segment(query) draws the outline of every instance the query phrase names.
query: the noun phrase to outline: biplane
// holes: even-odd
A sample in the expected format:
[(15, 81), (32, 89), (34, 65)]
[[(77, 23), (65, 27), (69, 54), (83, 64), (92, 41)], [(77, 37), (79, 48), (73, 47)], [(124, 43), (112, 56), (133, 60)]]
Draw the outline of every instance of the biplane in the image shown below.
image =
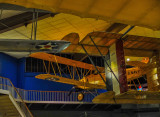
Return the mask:
[[(97, 74), (95, 67), (91, 64), (86, 63), (70, 59), (62, 57), (55, 55), (42, 52), (37, 52), (39, 53), (34, 53), (29, 56), (31, 57), (43, 60), (43, 63), (46, 70), (46, 74), (40, 74), (36, 76), (35, 77), (39, 79), (48, 80), (56, 82), (64, 83), (74, 85), (74, 89), (77, 89), (76, 91), (80, 91), (78, 89), (85, 90), (102, 89), (106, 89), (106, 83), (105, 85), (106, 79), (105, 82), (103, 81), (99, 74)], [(126, 73), (128, 82), (133, 81), (131, 80), (137, 79), (145, 74), (141, 68), (134, 64), (131, 64), (131, 62), (128, 62), (127, 64), (135, 66), (136, 67), (126, 69)], [(59, 66), (59, 64), (62, 64), (67, 66), (70, 76), (70, 79), (69, 77), (67, 78), (62, 76), (61, 70)], [(105, 79), (105, 74), (104, 67), (101, 67), (97, 66), (97, 68), (104, 79)], [(57, 75), (55, 71), (55, 66), (54, 68), (53, 63), (56, 63), (56, 65), (58, 68), (59, 75)], [(143, 60), (139, 63), (145, 64), (148, 62), (148, 58), (147, 60)], [(50, 67), (53, 69), (54, 73), (55, 74), (50, 74), (49, 72)], [(45, 60), (49, 62), (48, 66), (45, 64)], [(80, 71), (81, 73), (83, 68), (83, 74), (84, 75), (80, 74)], [(78, 79), (75, 78), (75, 75), (79, 76), (78, 77)], [(80, 67), (81, 71), (79, 69)], [(71, 69), (72, 66), (72, 71)], [(86, 72), (84, 71), (87, 70)], [(48, 68), (48, 71), (47, 69)]]

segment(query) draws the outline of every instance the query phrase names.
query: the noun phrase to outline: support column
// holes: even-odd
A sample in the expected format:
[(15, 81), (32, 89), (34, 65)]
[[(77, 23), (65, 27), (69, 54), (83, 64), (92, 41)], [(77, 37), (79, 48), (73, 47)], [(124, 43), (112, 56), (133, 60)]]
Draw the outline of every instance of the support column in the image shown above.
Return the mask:
[[(107, 91), (113, 91), (113, 87), (112, 78), (112, 72), (111, 74), (110, 70), (106, 64), (106, 62), (104, 62), (105, 68), (105, 73), (106, 81), (106, 85)], [(106, 60), (109, 66), (111, 66), (110, 53), (109, 51), (108, 53), (105, 57)]]
[(159, 51), (155, 51), (152, 58), (150, 60), (150, 64), (148, 68), (147, 66), (147, 78), (148, 90), (151, 91), (156, 91), (160, 90), (160, 52)]
[(110, 53), (111, 67), (113, 71), (116, 75), (119, 81), (119, 83), (113, 75), (112, 75), (113, 91), (116, 93), (114, 94), (118, 94), (126, 92), (128, 89), (126, 74), (125, 60), (123, 46), (123, 41), (119, 39), (117, 42), (110, 47)]
[(160, 52), (158, 51), (155, 52), (156, 56), (156, 61), (157, 75), (157, 90), (160, 90)]

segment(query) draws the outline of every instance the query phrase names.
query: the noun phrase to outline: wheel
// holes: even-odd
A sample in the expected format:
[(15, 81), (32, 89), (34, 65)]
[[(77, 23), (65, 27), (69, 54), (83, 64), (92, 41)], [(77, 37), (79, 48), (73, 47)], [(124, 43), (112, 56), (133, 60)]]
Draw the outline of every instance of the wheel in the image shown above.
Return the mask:
[(84, 98), (84, 94), (83, 93), (79, 93), (78, 96), (78, 101), (82, 101)]

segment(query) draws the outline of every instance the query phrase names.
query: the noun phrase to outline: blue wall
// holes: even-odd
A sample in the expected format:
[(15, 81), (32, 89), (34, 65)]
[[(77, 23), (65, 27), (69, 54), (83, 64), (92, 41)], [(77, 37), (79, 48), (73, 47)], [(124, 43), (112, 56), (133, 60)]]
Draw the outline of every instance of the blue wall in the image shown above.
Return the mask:
[(21, 86), (22, 89), (30, 90), (34, 90), (49, 91), (67, 91), (71, 89), (72, 87), (72, 85), (70, 85), (62, 83), (55, 82), (46, 80), (43, 80), (35, 78), (35, 76), (39, 74), (40, 73), (24, 73), (24, 77), (22, 81), (21, 79), (22, 88)]
[(19, 58), (18, 65), (18, 73), (19, 71), (18, 78), (18, 87), (23, 89), (30, 90), (34, 90), (49, 91), (67, 91), (71, 89), (72, 87), (72, 85), (65, 84), (51, 81), (38, 79), (35, 78), (36, 74), (37, 75), (41, 73), (32, 73), (30, 72), (26, 73), (25, 70), (25, 58), (21, 58), (20, 60)]
[(25, 73), (25, 58), (21, 58), (23, 59), (19, 59), (17, 63), (18, 69), (17, 82), (18, 86), (17, 87), (19, 88), (23, 88), (23, 82), (25, 82), (24, 71)]
[(72, 85), (65, 84), (61, 83), (54, 82), (46, 80), (37, 79), (34, 77), (40, 73), (25, 73), (25, 58), (17, 59), (6, 54), (2, 53), (0, 53), (0, 76), (8, 78), (11, 80), (15, 87), (24, 89), (29, 90), (33, 90), (50, 91), (67, 91), (71, 89), (72, 87)]
[(18, 86), (17, 81), (17, 72), (18, 74), (17, 64), (18, 60), (15, 58), (10, 56), (3, 53), (0, 53), (0, 76), (5, 77), (10, 79), (15, 86), (16, 88)]
[[(46, 80), (36, 79), (35, 76), (41, 73), (32, 73), (30, 72), (26, 73), (25, 70), (25, 58), (17, 59), (8, 55), (4, 54), (5, 53), (0, 53), (0, 76), (2, 76), (10, 79), (15, 86), (15, 87), (28, 90), (33, 90), (50, 91), (69, 91), (73, 86), (68, 84), (60, 83)], [(105, 92), (107, 90), (98, 90), (99, 93)]]

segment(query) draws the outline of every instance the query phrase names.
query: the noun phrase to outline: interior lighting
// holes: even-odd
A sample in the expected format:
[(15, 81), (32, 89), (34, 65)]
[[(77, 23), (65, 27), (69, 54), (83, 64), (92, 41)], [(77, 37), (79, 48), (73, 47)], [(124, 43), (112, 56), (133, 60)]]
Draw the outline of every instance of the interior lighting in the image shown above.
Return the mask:
[(130, 61), (129, 57), (128, 59), (127, 57), (127, 61)]

